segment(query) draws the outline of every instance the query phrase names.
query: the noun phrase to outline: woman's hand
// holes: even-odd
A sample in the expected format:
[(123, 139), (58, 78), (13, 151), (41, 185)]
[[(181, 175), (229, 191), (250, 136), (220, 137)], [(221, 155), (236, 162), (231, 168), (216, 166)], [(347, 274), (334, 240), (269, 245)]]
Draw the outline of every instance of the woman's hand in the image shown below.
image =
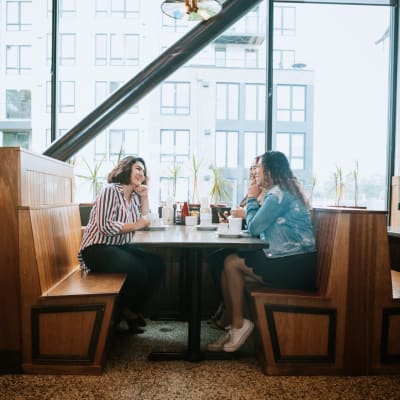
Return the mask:
[(141, 197), (147, 197), (148, 195), (148, 187), (149, 186), (140, 184), (134, 188), (134, 191)]
[(248, 188), (248, 197), (250, 197), (257, 198), (259, 195), (261, 191), (261, 189), (258, 185), (253, 183), (254, 184), (250, 184)]

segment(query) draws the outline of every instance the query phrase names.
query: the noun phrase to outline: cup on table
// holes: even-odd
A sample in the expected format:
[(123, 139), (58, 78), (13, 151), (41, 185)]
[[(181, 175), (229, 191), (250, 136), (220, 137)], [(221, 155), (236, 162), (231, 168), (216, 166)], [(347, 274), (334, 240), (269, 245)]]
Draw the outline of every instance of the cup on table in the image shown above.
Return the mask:
[(228, 220), (228, 224), (229, 232), (232, 233), (237, 234), (235, 233), (240, 233), (242, 229), (242, 218), (236, 217), (229, 217)]
[(197, 224), (198, 218), (196, 217), (198, 216), (186, 216), (185, 219), (185, 225), (190, 226), (198, 225)]

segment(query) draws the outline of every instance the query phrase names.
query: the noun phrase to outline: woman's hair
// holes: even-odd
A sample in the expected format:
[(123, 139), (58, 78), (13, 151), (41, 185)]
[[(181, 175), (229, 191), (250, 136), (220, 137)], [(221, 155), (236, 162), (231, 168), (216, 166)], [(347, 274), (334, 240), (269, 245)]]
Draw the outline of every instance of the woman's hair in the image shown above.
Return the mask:
[(143, 163), (144, 169), (144, 173), (145, 181), (142, 183), (146, 184), (147, 178), (147, 173), (145, 161), (140, 157), (126, 156), (119, 162), (109, 174), (107, 178), (108, 183), (119, 183), (125, 185), (131, 184), (130, 183), (131, 174), (132, 170), (132, 166), (137, 162)]
[(282, 190), (286, 190), (299, 199), (307, 206), (309, 206), (309, 201), (303, 190), (301, 185), (297, 178), (294, 176), (289, 164), (287, 157), (281, 151), (268, 151), (261, 156), (264, 172), (269, 172), (273, 183), (279, 186)]

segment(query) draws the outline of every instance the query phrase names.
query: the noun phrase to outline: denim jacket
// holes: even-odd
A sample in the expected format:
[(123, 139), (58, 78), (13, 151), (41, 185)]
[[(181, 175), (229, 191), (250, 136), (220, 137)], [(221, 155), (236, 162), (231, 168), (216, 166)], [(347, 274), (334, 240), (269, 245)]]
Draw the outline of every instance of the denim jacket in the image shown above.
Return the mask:
[(296, 254), (316, 251), (314, 234), (309, 211), (307, 207), (297, 198), (287, 191), (281, 190), (279, 186), (275, 185), (266, 193), (261, 206), (258, 203), (256, 198), (248, 198), (246, 208), (246, 220), (249, 233), (253, 236), (258, 236), (269, 244), (269, 248), (264, 251), (268, 257), (281, 257)]

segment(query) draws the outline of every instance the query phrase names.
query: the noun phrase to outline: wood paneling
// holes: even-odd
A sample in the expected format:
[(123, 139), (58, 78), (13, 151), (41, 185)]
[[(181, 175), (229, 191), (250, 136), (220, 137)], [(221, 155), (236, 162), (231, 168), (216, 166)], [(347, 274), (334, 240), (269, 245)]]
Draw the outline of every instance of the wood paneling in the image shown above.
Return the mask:
[(24, 205), (57, 204), (64, 204), (71, 203), (73, 198), (73, 167), (65, 163), (17, 148), (3, 146), (0, 150), (0, 235), (1, 239), (0, 246), (0, 299), (1, 303), (0, 312), (0, 370), (6, 372), (20, 369), (21, 347), (20, 302), (18, 234), (17, 212), (16, 207)]
[[(92, 274), (81, 276), (77, 258), (80, 241), (80, 221), (78, 204), (61, 206), (19, 207), (18, 213), (20, 227), (19, 231), (21, 283), (23, 363), (22, 368), (24, 372), (37, 373), (51, 372), (56, 373), (77, 373), (77, 369), (70, 366), (84, 365), (84, 373), (97, 373), (103, 364), (105, 347), (111, 324), (115, 300), (125, 280), (125, 274)], [(42, 363), (47, 364), (44, 370)]]
[[(263, 364), (267, 374), (331, 374), (364, 375), (374, 373), (400, 373), (400, 358), (398, 340), (400, 336), (400, 301), (398, 293), (400, 285), (396, 271), (391, 271), (385, 212), (353, 209), (314, 209), (313, 218), (316, 232), (319, 256), (319, 290), (314, 293), (296, 293), (292, 291), (275, 291), (259, 288), (250, 292), (254, 298), (262, 346)], [(325, 345), (327, 337), (332, 337), (332, 324), (321, 318), (324, 314), (324, 310), (333, 310), (336, 315), (336, 325), (334, 335), (334, 357), (323, 364), (319, 363), (317, 357), (310, 357), (308, 361), (296, 359), (296, 355), (307, 353), (316, 356)], [(280, 316), (279, 325), (272, 326), (271, 319), (265, 318), (265, 311), (270, 307), (278, 307), (287, 314)], [(289, 356), (278, 360), (273, 356), (276, 351), (273, 335), (277, 336), (275, 342), (284, 344)], [(297, 316), (299, 308), (319, 310), (319, 316), (304, 311), (302, 316)], [(307, 328), (311, 326), (318, 327), (318, 331)], [(297, 310), (290, 312), (293, 307)]]

